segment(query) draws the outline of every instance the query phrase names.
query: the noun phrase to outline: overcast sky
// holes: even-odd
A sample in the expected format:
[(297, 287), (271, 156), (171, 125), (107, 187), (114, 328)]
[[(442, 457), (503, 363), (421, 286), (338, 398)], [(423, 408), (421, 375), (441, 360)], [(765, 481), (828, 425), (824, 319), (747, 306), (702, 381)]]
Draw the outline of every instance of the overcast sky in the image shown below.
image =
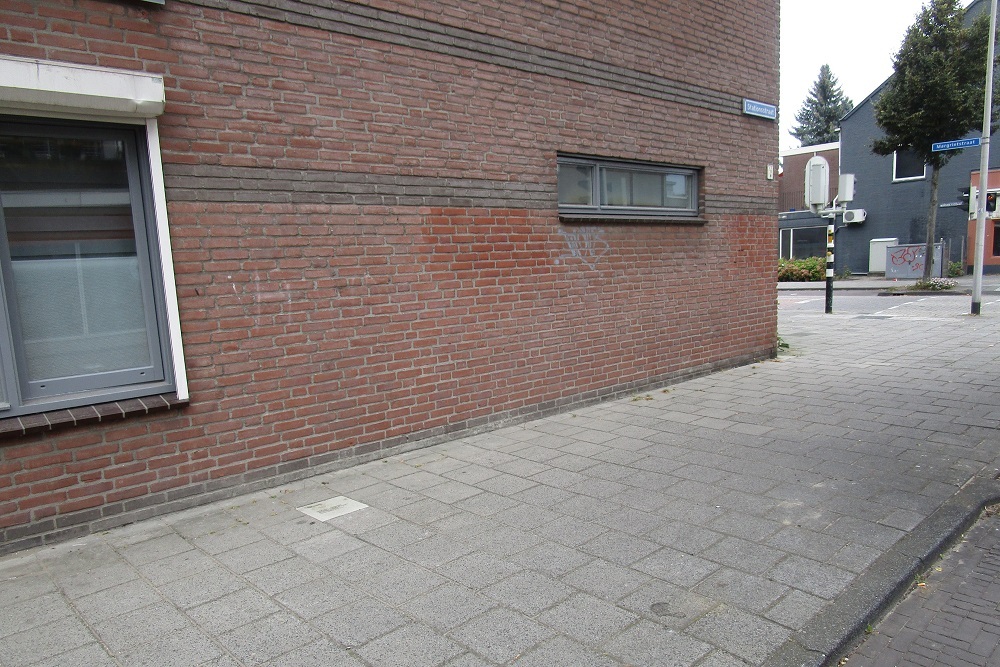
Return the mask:
[[(899, 50), (906, 31), (925, 4), (925, 0), (781, 0), (781, 32), (780, 149), (799, 147), (799, 142), (788, 133), (795, 123), (793, 119), (805, 100), (823, 64), (828, 64), (845, 94), (857, 105), (892, 73), (892, 57)], [(962, 5), (967, 6), (970, 0), (965, 0)]]

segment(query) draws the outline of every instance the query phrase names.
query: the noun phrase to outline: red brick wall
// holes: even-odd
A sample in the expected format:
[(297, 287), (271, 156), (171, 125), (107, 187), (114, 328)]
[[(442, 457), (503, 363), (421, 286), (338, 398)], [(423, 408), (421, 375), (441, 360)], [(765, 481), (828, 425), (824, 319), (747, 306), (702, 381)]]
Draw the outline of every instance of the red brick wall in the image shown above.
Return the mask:
[[(776, 184), (764, 177), (777, 152), (777, 126), (739, 113), (741, 97), (777, 102), (777, 1), (636, 3), (634, 15), (619, 3), (459, 2), (376, 2), (392, 30), (368, 29), (369, 7), (340, 2), (311, 19), (287, 1), (288, 15), (260, 18), (251, 1), (226, 12), (208, 7), (219, 2), (169, 0), (164, 7), (94, 0), (11, 0), (0, 5), (0, 53), (162, 73), (169, 103), (159, 123), (191, 402), (185, 409), (0, 442), (0, 525), (8, 542), (24, 544), (121, 521), (267, 478), (304, 474), (305, 467), (362, 457), (415, 439), (552, 409), (766, 356), (775, 347)], [(702, 224), (568, 224), (557, 219), (556, 151), (702, 167)]]

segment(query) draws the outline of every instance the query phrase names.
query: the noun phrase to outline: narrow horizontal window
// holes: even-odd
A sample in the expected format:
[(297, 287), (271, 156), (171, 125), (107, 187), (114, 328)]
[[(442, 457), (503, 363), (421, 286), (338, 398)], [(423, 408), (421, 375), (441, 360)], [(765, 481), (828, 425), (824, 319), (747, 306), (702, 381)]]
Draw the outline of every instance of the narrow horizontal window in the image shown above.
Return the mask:
[(559, 207), (560, 213), (566, 215), (625, 217), (695, 217), (698, 213), (698, 170), (691, 168), (565, 156), (557, 158)]

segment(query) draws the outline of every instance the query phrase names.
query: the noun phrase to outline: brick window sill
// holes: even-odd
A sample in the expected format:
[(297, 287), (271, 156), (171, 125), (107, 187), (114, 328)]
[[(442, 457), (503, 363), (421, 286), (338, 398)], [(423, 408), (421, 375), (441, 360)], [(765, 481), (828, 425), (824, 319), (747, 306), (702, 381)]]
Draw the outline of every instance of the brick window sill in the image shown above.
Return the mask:
[(126, 419), (133, 416), (142, 415), (184, 407), (189, 403), (177, 398), (175, 394), (164, 394), (60, 410), (16, 417), (0, 418), (0, 441), (43, 432), (48, 432), (101, 422), (108, 422)]

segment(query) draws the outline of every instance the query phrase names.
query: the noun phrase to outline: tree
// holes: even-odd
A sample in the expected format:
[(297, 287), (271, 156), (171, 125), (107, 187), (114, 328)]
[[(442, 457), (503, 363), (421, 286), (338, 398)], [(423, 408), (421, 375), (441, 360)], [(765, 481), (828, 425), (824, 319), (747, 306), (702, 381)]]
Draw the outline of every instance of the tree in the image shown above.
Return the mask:
[(853, 103), (842, 91), (828, 64), (821, 67), (818, 78), (812, 87), (807, 98), (795, 117), (797, 125), (789, 132), (805, 146), (838, 141), (839, 120), (853, 109)]
[(933, 142), (960, 138), (981, 129), (989, 27), (988, 15), (980, 15), (970, 27), (965, 27), (965, 9), (958, 5), (958, 0), (930, 0), (907, 32), (901, 47), (894, 59), (894, 73), (874, 106), (875, 120), (886, 136), (873, 142), (872, 151), (880, 155), (891, 155), (898, 151), (911, 151), (932, 169), (930, 204), (928, 208), (924, 274), (925, 280), (930, 278), (937, 215), (939, 171), (959, 151), (933, 152), (931, 148)]

